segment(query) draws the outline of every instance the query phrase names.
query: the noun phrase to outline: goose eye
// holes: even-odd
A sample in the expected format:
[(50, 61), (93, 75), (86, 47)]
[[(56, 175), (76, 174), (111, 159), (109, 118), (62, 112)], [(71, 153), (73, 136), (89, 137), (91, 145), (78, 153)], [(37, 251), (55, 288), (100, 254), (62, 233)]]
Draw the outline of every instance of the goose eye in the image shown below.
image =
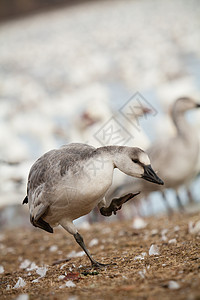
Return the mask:
[(139, 163), (139, 160), (137, 159), (133, 159), (131, 160), (135, 163)]

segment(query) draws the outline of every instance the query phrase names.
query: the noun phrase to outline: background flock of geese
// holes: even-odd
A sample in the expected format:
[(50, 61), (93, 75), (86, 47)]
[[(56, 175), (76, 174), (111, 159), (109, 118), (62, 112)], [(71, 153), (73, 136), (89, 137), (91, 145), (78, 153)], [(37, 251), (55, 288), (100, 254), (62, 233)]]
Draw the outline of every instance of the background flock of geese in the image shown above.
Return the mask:
[[(200, 174), (200, 136), (198, 132), (198, 128), (191, 125), (187, 120), (186, 113), (190, 110), (194, 110), (199, 107), (199, 103), (193, 99), (185, 97), (178, 99), (172, 103), (169, 113), (162, 117), (163, 123), (158, 125), (165, 128), (165, 133), (162, 137), (155, 134), (157, 137), (155, 141), (151, 142), (149, 137), (140, 126), (140, 130), (134, 130), (134, 139), (130, 140), (126, 146), (132, 146), (141, 148), (147, 152), (151, 161), (153, 169), (157, 171), (160, 177), (165, 182), (164, 186), (152, 184), (143, 180), (130, 178), (118, 170), (115, 170), (114, 174), (113, 183), (106, 196), (108, 202), (113, 198), (129, 193), (142, 192), (132, 202), (127, 204), (123, 208), (117, 215), (120, 218), (132, 217), (136, 215), (144, 216), (143, 209), (144, 203), (151, 210), (150, 195), (153, 192), (158, 191), (162, 194), (162, 198), (158, 197), (158, 201), (163, 198), (168, 214), (172, 214), (172, 208), (169, 202), (166, 191), (170, 189), (175, 191), (178, 209), (184, 210), (183, 202), (179, 193), (180, 189), (185, 188), (190, 203), (194, 201), (190, 190), (191, 182)], [(79, 115), (73, 121), (72, 125), (66, 133), (66, 130), (53, 128), (53, 132), (62, 139), (65, 143), (76, 142), (82, 142), (97, 147), (102, 146), (95, 137), (95, 133), (114, 115), (107, 102), (92, 101), (87, 104)], [(7, 193), (8, 201), (12, 199), (11, 194), (15, 195), (18, 189), (22, 195), (24, 194), (28, 171), (35, 158), (35, 157), (30, 160), (24, 159), (18, 161), (13, 152), (13, 161), (7, 160), (1, 161), (1, 166), (2, 178), (7, 176), (8, 187), (13, 193)], [(151, 108), (143, 106), (137, 112), (134, 117), (143, 119), (145, 114), (150, 114), (145, 122), (148, 123), (151, 117)], [(96, 221), (102, 218), (95, 210), (88, 216), (89, 221)], [(45, 131), (41, 132), (40, 138), (44, 141), (47, 135), (47, 141), (52, 133), (51, 129), (49, 133), (45, 135)], [(130, 133), (133, 128), (128, 121), (124, 120), (124, 126)], [(40, 151), (45, 152), (49, 149), (41, 148)], [(8, 149), (18, 149), (16, 145)], [(19, 203), (20, 194), (17, 197)], [(20, 146), (21, 151), (24, 148)], [(166, 132), (168, 127), (168, 135)], [(144, 202), (143, 199), (148, 200)], [(7, 201), (6, 197), (3, 198)]]

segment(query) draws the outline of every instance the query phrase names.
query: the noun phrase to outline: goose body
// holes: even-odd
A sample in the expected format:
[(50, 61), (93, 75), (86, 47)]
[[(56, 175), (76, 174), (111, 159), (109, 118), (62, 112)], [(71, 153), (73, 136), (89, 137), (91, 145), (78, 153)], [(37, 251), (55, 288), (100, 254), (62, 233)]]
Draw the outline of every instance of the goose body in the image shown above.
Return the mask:
[(53, 226), (57, 225), (64, 219), (74, 220), (90, 212), (98, 203), (99, 199), (101, 199), (112, 183), (113, 167), (113, 163), (110, 159), (101, 163), (101, 151), (95, 151), (94, 147), (81, 144), (71, 144), (60, 149), (50, 151), (40, 158), (33, 166), (30, 172), (28, 188), (28, 194), (30, 213), (34, 218), (41, 209), (48, 205), (48, 213), (43, 219)]
[(33, 165), (29, 174), (27, 189), (27, 195), (23, 203), (29, 203), (30, 219), (33, 225), (49, 232), (53, 232), (53, 227), (59, 224), (70, 233), (73, 234), (76, 240), (86, 253), (93, 264), (97, 263), (91, 256), (85, 246), (79, 233), (73, 223), (73, 220), (87, 214), (97, 205), (107, 217), (113, 211), (120, 209), (122, 204), (130, 199), (132, 194), (119, 201), (113, 201), (115, 207), (111, 206), (106, 208), (106, 202), (104, 196), (112, 183), (113, 171), (116, 166), (123, 172), (131, 176), (141, 178), (152, 181), (159, 184), (163, 184), (162, 180), (155, 174), (150, 165), (150, 161), (148, 155), (142, 150), (138, 148), (121, 146), (108, 146), (97, 148), (84, 144), (75, 143), (63, 146), (59, 149), (51, 150), (39, 158)]

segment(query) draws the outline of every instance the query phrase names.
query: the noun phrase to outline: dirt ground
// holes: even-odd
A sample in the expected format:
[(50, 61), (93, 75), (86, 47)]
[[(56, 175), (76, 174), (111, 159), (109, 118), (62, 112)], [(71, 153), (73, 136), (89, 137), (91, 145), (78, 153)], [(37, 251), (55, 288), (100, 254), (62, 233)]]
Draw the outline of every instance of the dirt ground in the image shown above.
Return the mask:
[[(197, 222), (200, 214), (175, 214), (170, 220), (167, 216), (146, 218), (147, 226), (142, 229), (133, 229), (133, 222), (100, 223), (92, 225), (87, 229), (80, 229), (79, 232), (83, 235), (85, 242), (96, 260), (106, 263), (113, 262), (117, 264), (98, 270), (90, 269), (89, 261), (86, 256), (78, 256), (81, 249), (76, 243), (72, 236), (67, 233), (61, 228), (56, 229), (54, 234), (49, 234), (39, 229), (24, 228), (1, 232), (0, 239), (1, 258), (0, 263), (4, 269), (4, 273), (0, 274), (0, 299), (15, 299), (21, 294), (27, 294), (27, 299), (95, 299), (187, 299), (191, 300), (200, 299), (200, 257), (199, 252), (200, 236), (191, 233), (188, 226), (189, 222)], [(39, 267), (47, 266), (48, 269), (45, 276), (40, 278), (35, 269), (30, 270), (19, 268), (23, 265), (25, 258), (35, 263)], [(26, 284), (23, 288), (13, 288), (17, 282), (19, 277), (23, 278)], [(159, 253), (155, 255), (149, 255), (149, 250), (152, 244), (157, 245)], [(78, 257), (71, 257), (69, 261), (57, 261), (67, 257), (74, 250)], [(72, 287), (64, 286), (67, 284), (76, 285)], [(31, 282), (39, 277), (38, 282)]]

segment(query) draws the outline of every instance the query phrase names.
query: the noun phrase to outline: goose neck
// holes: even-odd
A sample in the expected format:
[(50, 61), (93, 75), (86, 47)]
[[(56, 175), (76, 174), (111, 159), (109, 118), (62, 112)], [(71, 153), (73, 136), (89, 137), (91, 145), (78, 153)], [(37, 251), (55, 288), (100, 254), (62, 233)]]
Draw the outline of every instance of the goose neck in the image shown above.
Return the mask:
[(181, 112), (177, 113), (176, 111), (173, 111), (172, 114), (172, 119), (177, 130), (177, 134), (180, 136), (187, 137), (190, 132), (190, 126), (187, 121), (184, 115), (184, 113), (179, 113)]
[(114, 167), (116, 167), (115, 161), (120, 157), (123, 155), (123, 151), (124, 147), (122, 146), (106, 146), (98, 148), (98, 152), (106, 158), (110, 160), (111, 161), (112, 161)]

